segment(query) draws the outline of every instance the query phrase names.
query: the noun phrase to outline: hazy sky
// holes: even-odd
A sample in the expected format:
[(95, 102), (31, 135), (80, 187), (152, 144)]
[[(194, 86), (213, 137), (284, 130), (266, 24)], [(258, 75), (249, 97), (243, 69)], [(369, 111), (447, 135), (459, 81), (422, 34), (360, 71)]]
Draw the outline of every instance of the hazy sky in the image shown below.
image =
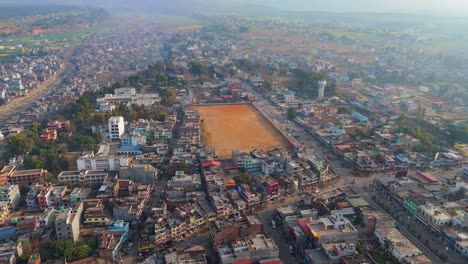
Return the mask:
[(256, 0), (257, 2), (284, 9), (297, 10), (303, 10), (307, 9), (312, 10), (324, 10), (342, 12), (350, 11), (353, 12), (395, 12), (435, 14), (439, 15), (468, 14), (468, 0)]
[(188, 8), (192, 4), (198, 7), (200, 2), (214, 7), (217, 4), (228, 6), (247, 4), (258, 4), (287, 10), (306, 11), (350, 12), (372, 12), (387, 13), (391, 12), (445, 15), (468, 15), (468, 0), (0, 0), (0, 3), (32, 3), (36, 4), (45, 3), (89, 4), (109, 7), (115, 5), (144, 8), (146, 6), (152, 6), (177, 7), (178, 4)]

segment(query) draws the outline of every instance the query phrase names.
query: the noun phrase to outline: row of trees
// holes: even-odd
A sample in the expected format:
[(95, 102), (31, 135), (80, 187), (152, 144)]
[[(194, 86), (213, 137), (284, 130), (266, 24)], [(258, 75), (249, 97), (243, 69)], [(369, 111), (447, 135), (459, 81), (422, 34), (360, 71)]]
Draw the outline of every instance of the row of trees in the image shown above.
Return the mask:
[(435, 152), (440, 150), (441, 146), (446, 147), (451, 147), (456, 143), (464, 143), (468, 142), (468, 124), (454, 124), (449, 121), (442, 121), (442, 125), (434, 125), (423, 119), (409, 119), (405, 117), (401, 117), (398, 122), (398, 126), (400, 131), (408, 134), (422, 141), (420, 145), (415, 146), (414, 151), (425, 152)]
[(421, 127), (417, 126), (413, 126), (403, 125), (401, 123), (399, 129), (400, 131), (420, 140), (420, 144), (417, 145), (413, 147), (413, 151), (420, 152), (435, 152), (441, 149), (440, 148), (439, 146), (433, 143), (431, 135), (425, 132)]
[(96, 254), (98, 248), (99, 242), (97, 238), (92, 238), (82, 244), (76, 244), (71, 240), (49, 240), (46, 247), (40, 249), (40, 252), (42, 260), (51, 260), (66, 257), (67, 261), (71, 261), (80, 259)]
[(45, 168), (51, 172), (57, 173), (68, 168), (68, 163), (63, 154), (68, 150), (63, 146), (54, 142), (42, 142), (39, 136), (41, 129), (45, 127), (38, 123), (34, 123), (29, 130), (11, 137), (6, 140), (6, 150), (3, 158), (8, 159), (19, 155), (23, 155), (24, 161), (24, 169)]

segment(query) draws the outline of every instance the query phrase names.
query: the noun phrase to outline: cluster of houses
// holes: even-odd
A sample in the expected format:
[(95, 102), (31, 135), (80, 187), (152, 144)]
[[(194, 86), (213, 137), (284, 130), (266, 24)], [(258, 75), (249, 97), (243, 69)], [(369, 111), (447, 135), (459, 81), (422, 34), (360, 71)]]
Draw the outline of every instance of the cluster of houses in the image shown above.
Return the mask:
[[(350, 186), (341, 186), (318, 193), (306, 193), (301, 204), (297, 205), (289, 205), (278, 207), (274, 217), (277, 227), (287, 234), (291, 247), (292, 254), (297, 255), (304, 259), (304, 263), (363, 263), (361, 261), (368, 263), (377, 263), (371, 255), (358, 253), (356, 245), (360, 243), (361, 247), (366, 247), (370, 252), (374, 249), (385, 248), (390, 255), (400, 263), (432, 263), (420, 250), (399, 231), (393, 219), (388, 215), (379, 211), (374, 211), (364, 199), (360, 198), (359, 194)], [(329, 213), (323, 213), (324, 209)]]
[[(413, 151), (413, 148), (422, 143), (419, 139), (398, 131), (397, 119), (373, 120), (363, 114), (354, 106), (359, 103), (354, 101), (347, 105), (337, 98), (332, 98), (327, 102), (317, 104), (311, 103), (303, 104), (295, 121), (303, 127), (309, 133), (313, 135), (321, 142), (324, 147), (328, 148), (337, 156), (347, 162), (357, 175), (370, 174), (378, 172), (404, 171), (410, 169), (428, 169), (437, 167), (448, 168), (457, 168), (466, 163), (465, 155), (458, 144), (452, 149), (442, 151), (433, 156)], [(338, 108), (347, 109), (347, 112), (340, 112)], [(371, 135), (363, 137), (359, 132), (364, 134), (368, 133)], [(380, 128), (374, 129), (377, 125)]]
[[(155, 34), (158, 30), (149, 26), (142, 30), (129, 33), (124, 36), (117, 31), (95, 33), (94, 37), (84, 39), (80, 45), (72, 54), (75, 59), (76, 67), (63, 66), (61, 58), (68, 56), (70, 47), (66, 43), (62, 45), (57, 45), (53, 42), (43, 44), (55, 47), (50, 49), (47, 55), (41, 57), (33, 56), (23, 56), (12, 63), (3, 63), (0, 67), (0, 99), (8, 100), (16, 96), (28, 95), (28, 91), (34, 90), (45, 81), (49, 80), (61, 70), (66, 70), (61, 85), (56, 86), (44, 96), (36, 99), (26, 111), (14, 113), (3, 123), (0, 129), (0, 140), (5, 137), (12, 136), (27, 128), (34, 122), (41, 118), (51, 116), (58, 111), (60, 104), (65, 104), (75, 101), (87, 92), (96, 91), (105, 85), (109, 86), (121, 74), (128, 76), (135, 71), (144, 70), (149, 65), (153, 64), (160, 58), (158, 54), (159, 46), (155, 44), (166, 38), (165, 34), (161, 33)], [(120, 98), (127, 103), (139, 103), (147, 105), (160, 100), (158, 94), (146, 95), (127, 95)], [(106, 95), (101, 102), (102, 108), (98, 105), (99, 111), (109, 111), (113, 109), (113, 103), (119, 99), (119, 95)], [(100, 78), (100, 75), (110, 75), (111, 77)], [(55, 137), (51, 131), (50, 138)]]
[(333, 182), (336, 178), (322, 161), (305, 153), (289, 153), (280, 146), (270, 151), (254, 150), (249, 153), (242, 152), (235, 150), (232, 153), (232, 158), (234, 165), (238, 168), (253, 174), (262, 174), (271, 181), (275, 181), (282, 185), (282, 195), (288, 195), (293, 194), (297, 191), (312, 189), (320, 187)]
[(63, 67), (61, 58), (55, 55), (47, 55), (44, 57), (23, 57), (15, 59), (15, 63), (3, 63), (0, 67), (0, 98), (6, 101), (17, 96), (23, 96), (37, 88), (43, 83), (51, 78)]
[(173, 136), (173, 130), (177, 119), (177, 115), (167, 115), (164, 121), (141, 119), (131, 122), (126, 122), (122, 116), (113, 116), (109, 118), (107, 125), (99, 126), (93, 126), (93, 133), (99, 132), (103, 139), (105, 139), (115, 155), (133, 155), (135, 164), (153, 164), (160, 163), (161, 159), (168, 150), (168, 144)]
[[(3, 239), (18, 241), (12, 244), (22, 243), (22, 247), (28, 246), (29, 248), (46, 247), (48, 239), (67, 239), (76, 242), (95, 236), (100, 242), (98, 249), (99, 256), (112, 261), (116, 259), (124, 243), (128, 238), (130, 224), (139, 221), (149, 200), (157, 170), (148, 166), (123, 167), (119, 170), (104, 169), (100, 170), (85, 169), (78, 171), (63, 171), (59, 176), (60, 184), (51, 184), (44, 181), (45, 170), (16, 170), (14, 166), (5, 166), (0, 175), (10, 181), (0, 188), (1, 197), (0, 220), (2, 224), (0, 234), (10, 232)], [(13, 251), (1, 255), (2, 260), (23, 256), (21, 251)], [(29, 192), (22, 197), (20, 193), (20, 185), (29, 185)]]
[(395, 176), (387, 176), (377, 179), (374, 184), (374, 188), (378, 192), (385, 194), (385, 198), (395, 202), (399, 205), (402, 212), (419, 222), (431, 233), (436, 237), (440, 237), (446, 245), (454, 249), (465, 257), (468, 257), (468, 233), (465, 231), (468, 224), (467, 200), (463, 199), (463, 195), (457, 197), (457, 193), (466, 193), (468, 190), (466, 183), (458, 180), (448, 180), (444, 178), (434, 176), (430, 173), (417, 171), (413, 173), (405, 175), (400, 173)]

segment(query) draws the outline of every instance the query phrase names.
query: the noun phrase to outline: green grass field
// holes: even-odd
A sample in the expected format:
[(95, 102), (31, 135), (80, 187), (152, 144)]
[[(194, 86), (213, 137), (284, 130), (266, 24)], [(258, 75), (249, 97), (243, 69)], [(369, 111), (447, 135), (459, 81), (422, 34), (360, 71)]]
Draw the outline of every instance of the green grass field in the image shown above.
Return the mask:
[(79, 44), (81, 40), (81, 37), (92, 33), (99, 32), (106, 30), (106, 28), (84, 28), (70, 32), (63, 33), (45, 34), (32, 36), (14, 37), (8, 37), (0, 39), (0, 46), (3, 46), (4, 48), (0, 50), (0, 57), (17, 56), (23, 53), (22, 49), (10, 50), (10, 47), (21, 45), (25, 48), (32, 47), (34, 43), (38, 42), (43, 43), (47, 42), (49, 44), (66, 42), (71, 45)]

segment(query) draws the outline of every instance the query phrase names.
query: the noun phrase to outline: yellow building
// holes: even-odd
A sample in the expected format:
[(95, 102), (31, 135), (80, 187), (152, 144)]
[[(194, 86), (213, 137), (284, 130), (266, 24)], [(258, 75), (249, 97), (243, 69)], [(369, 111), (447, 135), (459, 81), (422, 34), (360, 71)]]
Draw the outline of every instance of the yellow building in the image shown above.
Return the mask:
[(460, 152), (460, 153), (466, 157), (468, 156), (468, 144), (458, 144), (458, 143), (454, 145), (454, 148)]

